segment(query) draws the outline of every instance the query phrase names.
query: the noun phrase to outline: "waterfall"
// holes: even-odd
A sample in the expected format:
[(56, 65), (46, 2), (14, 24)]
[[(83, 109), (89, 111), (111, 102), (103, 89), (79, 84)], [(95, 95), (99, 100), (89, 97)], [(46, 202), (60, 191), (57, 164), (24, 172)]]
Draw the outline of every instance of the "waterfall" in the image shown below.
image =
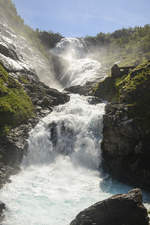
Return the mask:
[[(100, 145), (102, 138), (103, 118), (105, 103), (100, 103), (96, 105), (91, 105), (88, 97), (77, 95), (70, 95), (70, 101), (66, 104), (55, 107), (52, 113), (40, 121), (38, 125), (32, 130), (28, 141), (29, 145), (27, 154), (24, 158), (21, 167), (21, 173), (11, 177), (12, 182), (4, 186), (0, 194), (1, 201), (5, 202), (9, 209), (5, 213), (5, 218), (2, 224), (7, 225), (67, 225), (76, 215), (80, 211), (92, 204), (108, 197), (112, 194), (126, 192), (131, 188), (129, 187), (108, 179), (108, 177), (103, 175), (100, 169), (101, 159), (101, 154)], [(54, 50), (56, 54), (68, 60), (69, 65), (61, 79), (67, 81), (64, 86), (83, 84), (96, 78), (100, 67), (100, 63), (90, 58), (84, 40), (73, 38), (71, 39), (64, 39), (58, 44)]]
[(18, 224), (23, 225), (58, 225), (60, 224), (65, 225), (69, 223), (80, 210), (95, 202), (108, 196), (108, 193), (105, 193), (99, 189), (99, 182), (101, 181), (100, 174), (98, 169), (101, 161), (100, 144), (102, 137), (102, 119), (104, 112), (104, 103), (94, 105), (90, 105), (88, 101), (88, 97), (84, 97), (79, 95), (71, 95), (70, 102), (66, 103), (65, 105), (57, 106), (52, 113), (43, 119), (32, 131), (28, 140), (29, 144), (28, 154), (24, 158), (22, 165), (22, 170), (19, 174), (12, 177), (12, 183), (6, 185), (3, 189), (0, 195), (0, 199), (6, 203), (10, 210), (6, 212), (6, 217), (3, 225), (14, 225)]
[(71, 160), (74, 163), (80, 164), (88, 168), (98, 169), (100, 161), (100, 156), (99, 143), (102, 137), (101, 135), (102, 131), (102, 118), (104, 111), (104, 103), (99, 104), (95, 105), (90, 105), (88, 102), (88, 97), (84, 97), (79, 95), (71, 95), (70, 101), (64, 105), (59, 106), (55, 107), (54, 111), (40, 122), (37, 126), (32, 132), (29, 139), (29, 151), (28, 156), (24, 158), (23, 163), (25, 165), (41, 164), (46, 163), (50, 163), (60, 154), (67, 155)]
[(84, 40), (83, 39), (75, 38), (63, 38), (56, 46), (52, 51), (52, 52), (60, 57), (66, 62), (65, 69), (59, 78), (59, 81), (65, 86), (63, 87), (68, 87), (78, 85), (83, 85), (87, 83), (85, 82), (92, 82), (96, 80), (97, 79), (104, 78), (104, 76), (102, 72), (101, 71), (101, 63), (96, 60), (93, 59), (92, 56), (88, 50), (88, 49)]

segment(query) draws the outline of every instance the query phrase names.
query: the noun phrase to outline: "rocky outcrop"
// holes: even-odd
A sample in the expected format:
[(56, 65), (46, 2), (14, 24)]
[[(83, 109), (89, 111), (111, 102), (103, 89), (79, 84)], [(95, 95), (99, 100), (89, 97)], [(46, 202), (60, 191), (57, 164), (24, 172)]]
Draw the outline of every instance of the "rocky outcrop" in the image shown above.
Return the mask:
[(124, 224), (131, 225), (135, 224), (138, 225), (148, 225), (149, 221), (147, 211), (145, 207), (143, 206), (142, 201), (142, 194), (140, 190), (141, 189), (134, 189), (126, 194), (121, 194), (115, 195), (103, 201), (97, 203), (84, 210), (78, 214), (76, 218), (72, 221), (70, 225), (93, 225), (91, 224), (98, 225), (120, 225)]
[(92, 93), (94, 96), (107, 101), (111, 101), (116, 102), (117, 97), (117, 93), (115, 84), (115, 80), (114, 77), (108, 77), (106, 78), (102, 81), (101, 81), (95, 85), (95, 87), (93, 89)]
[(119, 78), (125, 75), (129, 74), (129, 72), (133, 69), (135, 69), (135, 66), (133, 66), (119, 67), (116, 63), (111, 69), (111, 76), (116, 79), (117, 78)]
[(93, 95), (92, 90), (93, 92), (93, 87), (95, 86), (95, 82), (86, 82), (86, 84), (84, 85), (77, 85), (66, 88), (65, 89), (64, 91), (68, 93), (81, 94), (79, 95), (91, 96)]
[(150, 154), (149, 150), (150, 142), (150, 118), (149, 114), (150, 106), (149, 108), (150, 94), (150, 62), (139, 66), (131, 72), (126, 76), (115, 81), (114, 82), (116, 89), (117, 96), (116, 101), (118, 103), (109, 103), (106, 107), (106, 114), (104, 115), (103, 138), (102, 145), (101, 145), (103, 160), (103, 168), (108, 172), (114, 177), (124, 182), (130, 183), (134, 185), (136, 184), (139, 186), (150, 190), (150, 167), (149, 163), (150, 159)]
[(92, 94), (95, 96), (107, 101), (114, 102), (118, 102), (119, 94), (117, 85), (120, 80), (121, 79), (125, 76), (127, 76), (131, 70), (135, 68), (134, 66), (123, 67), (119, 67), (116, 63), (111, 69), (111, 76), (109, 76), (104, 79), (95, 85), (95, 86), (92, 91)]

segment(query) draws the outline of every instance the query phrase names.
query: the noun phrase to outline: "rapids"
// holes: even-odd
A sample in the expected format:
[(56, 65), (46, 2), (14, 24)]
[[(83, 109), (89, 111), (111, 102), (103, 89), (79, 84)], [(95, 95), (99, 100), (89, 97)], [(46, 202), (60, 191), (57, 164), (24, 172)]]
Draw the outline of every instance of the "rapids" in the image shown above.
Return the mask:
[[(99, 170), (99, 166), (101, 161), (100, 143), (102, 139), (102, 120), (105, 104), (90, 105), (87, 97), (76, 95), (71, 95), (70, 101), (64, 105), (55, 107), (54, 111), (40, 122), (30, 134), (28, 154), (24, 158), (22, 165), (22, 170), (19, 174), (12, 177), (12, 182), (4, 187), (0, 195), (0, 199), (5, 202), (8, 207), (3, 225), (66, 225), (72, 220), (79, 211), (96, 202), (110, 196), (110, 191), (104, 181), (105, 179)], [(118, 186), (112, 186), (109, 182), (109, 187), (113, 193)], [(55, 132), (56, 141), (53, 141), (53, 133)], [(123, 185), (123, 191), (129, 189)]]

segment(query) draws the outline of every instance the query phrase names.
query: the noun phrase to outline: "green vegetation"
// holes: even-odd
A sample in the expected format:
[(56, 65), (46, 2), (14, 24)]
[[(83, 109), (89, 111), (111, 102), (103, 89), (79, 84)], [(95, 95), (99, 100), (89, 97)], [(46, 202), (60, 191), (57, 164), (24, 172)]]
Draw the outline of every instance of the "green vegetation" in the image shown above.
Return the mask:
[(85, 39), (87, 43), (91, 49), (91, 52), (94, 48), (94, 51), (98, 49), (97, 55), (97, 59), (101, 61), (104, 65), (106, 64), (109, 68), (115, 63), (117, 62), (120, 66), (134, 65), (138, 65), (138, 64), (150, 59), (150, 25), (146, 25), (143, 27), (138, 27), (118, 30), (112, 33), (100, 33), (96, 35), (98, 36), (93, 37), (87, 36)]
[(150, 103), (149, 105), (150, 99), (150, 62), (146, 62), (148, 63), (141, 64), (131, 71), (128, 75), (121, 79), (119, 83), (117, 82), (116, 84), (120, 102), (124, 102), (124, 103), (128, 104), (128, 106), (129, 116), (132, 118), (136, 118), (137, 123), (140, 117), (141, 125), (144, 129), (149, 129), (150, 125)]
[(27, 84), (31, 82), (27, 79), (27, 77), (23, 75), (22, 75), (18, 77), (18, 81), (23, 84)]
[[(138, 91), (139, 89), (140, 88), (144, 86), (148, 86), (148, 84), (150, 80), (150, 62), (146, 62), (148, 63), (141, 64), (138, 66), (127, 75), (122, 77), (122, 78), (116, 80), (115, 84), (118, 89), (120, 93), (120, 95), (123, 95), (122, 98), (126, 98), (130, 93), (130, 95), (134, 92)], [(136, 98), (135, 94), (134, 97), (138, 101), (141, 99), (137, 98)], [(133, 101), (133, 98), (130, 100)], [(145, 92), (148, 90), (144, 90)]]
[(4, 134), (8, 133), (11, 128), (16, 126), (21, 123), (26, 121), (30, 117), (34, 116), (34, 111), (32, 103), (29, 97), (23, 89), (21, 85), (12, 77), (11, 77), (2, 65), (0, 63), (0, 135), (4, 135)]

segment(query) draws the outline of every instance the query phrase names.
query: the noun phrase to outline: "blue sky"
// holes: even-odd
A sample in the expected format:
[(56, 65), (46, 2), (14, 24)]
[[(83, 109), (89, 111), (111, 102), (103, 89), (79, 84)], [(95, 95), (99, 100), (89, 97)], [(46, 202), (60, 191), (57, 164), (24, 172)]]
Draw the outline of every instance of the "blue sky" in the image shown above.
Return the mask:
[(70, 36), (75, 37), (90, 35), (95, 35), (100, 32), (111, 32), (117, 29), (132, 27), (137, 25), (139, 26), (147, 24), (150, 24), (150, 0), (13, 0), (19, 13), (25, 21), (25, 23), (29, 25), (34, 28), (38, 28), (42, 30), (50, 30), (55, 32), (59, 32), (65, 36), (70, 37)]

